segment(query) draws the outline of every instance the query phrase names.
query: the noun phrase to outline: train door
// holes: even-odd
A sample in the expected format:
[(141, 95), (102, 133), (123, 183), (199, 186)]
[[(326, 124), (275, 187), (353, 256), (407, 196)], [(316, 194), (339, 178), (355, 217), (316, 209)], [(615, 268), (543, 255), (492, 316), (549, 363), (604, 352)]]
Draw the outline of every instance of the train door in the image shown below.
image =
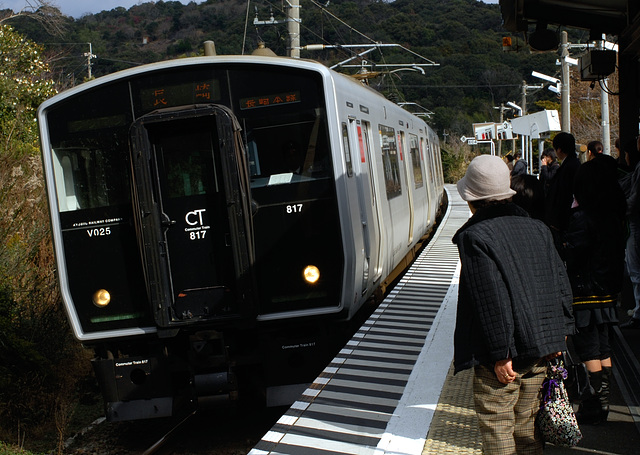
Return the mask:
[(425, 147), (424, 138), (420, 137), (419, 139), (420, 157), (424, 165), (425, 172), (429, 174), (429, 177), (424, 179), (424, 183), (426, 188), (427, 202), (427, 225), (430, 225), (432, 221), (431, 218), (432, 196), (435, 192), (433, 183), (434, 175), (433, 165), (430, 152), (427, 147), (427, 154), (425, 159)]
[(411, 167), (407, 163), (410, 154), (407, 149), (405, 133), (401, 130), (398, 134), (399, 153), (404, 165), (406, 181), (407, 181), (407, 190), (408, 204), (409, 208), (408, 213), (409, 221), (408, 244), (412, 244), (413, 239), (414, 213), (413, 192), (412, 184), (413, 180), (410, 174)]
[(352, 140), (349, 142), (358, 144), (358, 154), (351, 158), (357, 162), (357, 189), (363, 240), (364, 255), (363, 276), (363, 284), (362, 291), (365, 291), (369, 282), (374, 282), (377, 278), (379, 266), (379, 230), (377, 222), (377, 214), (370, 196), (371, 190), (367, 190), (373, 183), (369, 175), (369, 169), (365, 163), (366, 159), (364, 144), (364, 139), (362, 135), (362, 127), (354, 117), (349, 117), (349, 134), (351, 138), (356, 138), (356, 141)]
[[(361, 155), (361, 162), (366, 160), (366, 173), (368, 174), (369, 202), (366, 206), (367, 210), (371, 209), (370, 226), (370, 231), (373, 248), (371, 252), (372, 262), (372, 282), (376, 282), (381, 277), (382, 271), (382, 261), (384, 244), (381, 240), (383, 235), (383, 226), (380, 220), (380, 202), (377, 196), (380, 192), (372, 159), (371, 136), (371, 126), (369, 122), (362, 121), (361, 125), (357, 126), (358, 141)], [(365, 164), (361, 164), (361, 168), (365, 169)]]
[[(132, 161), (134, 165), (134, 184), (138, 213), (136, 219), (148, 290), (158, 324), (165, 327), (187, 321), (212, 320), (247, 314), (250, 301), (240, 302), (250, 295), (250, 282), (247, 278), (248, 265), (251, 261), (250, 216), (247, 207), (247, 179), (243, 172), (243, 151), (234, 131), (237, 124), (232, 113), (221, 107), (210, 105), (205, 107), (194, 107), (155, 112), (143, 117), (135, 123), (132, 129)], [(242, 292), (236, 292), (242, 286)]]

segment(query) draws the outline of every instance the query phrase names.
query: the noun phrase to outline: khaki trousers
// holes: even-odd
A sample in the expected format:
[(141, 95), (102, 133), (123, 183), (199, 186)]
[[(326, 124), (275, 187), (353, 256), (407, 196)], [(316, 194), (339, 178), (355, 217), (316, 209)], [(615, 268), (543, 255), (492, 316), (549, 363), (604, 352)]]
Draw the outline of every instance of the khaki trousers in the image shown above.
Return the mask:
[(509, 384), (503, 384), (499, 382), (493, 370), (481, 365), (475, 367), (473, 386), (475, 410), (477, 414), (483, 445), (483, 453), (489, 455), (542, 455), (543, 443), (534, 424), (540, 404), (540, 389), (545, 376), (546, 368), (544, 360), (523, 365), (519, 365), (514, 360), (514, 369), (518, 374), (517, 378)]

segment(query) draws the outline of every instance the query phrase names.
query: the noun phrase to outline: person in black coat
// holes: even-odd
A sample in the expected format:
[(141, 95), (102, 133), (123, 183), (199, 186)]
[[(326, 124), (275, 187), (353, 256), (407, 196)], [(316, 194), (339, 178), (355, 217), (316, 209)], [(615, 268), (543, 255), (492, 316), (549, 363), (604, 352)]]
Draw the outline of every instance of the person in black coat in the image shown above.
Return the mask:
[(513, 203), (525, 209), (532, 218), (544, 220), (544, 188), (543, 184), (535, 175), (525, 174), (524, 175), (512, 176), (510, 186), (516, 193), (512, 199)]
[(540, 180), (543, 184), (545, 196), (548, 193), (551, 182), (556, 173), (560, 166), (557, 160), (557, 156), (555, 152), (552, 148), (544, 150), (541, 156), (540, 175)]
[(514, 156), (514, 163), (513, 168), (511, 171), (511, 175), (512, 177), (520, 175), (524, 175), (527, 174), (527, 168), (528, 164), (526, 160), (522, 159), (522, 155), (521, 152), (516, 152)]
[(559, 239), (568, 226), (573, 198), (573, 186), (576, 173), (579, 166), (580, 162), (575, 151), (575, 139), (570, 133), (560, 132), (553, 138), (553, 146), (556, 152), (557, 156), (562, 162), (560, 166), (552, 179), (551, 179), (545, 199), (545, 221), (552, 230), (556, 241), (556, 246), (560, 249)]
[(480, 155), (471, 162), (464, 177), (456, 184), (462, 199), (468, 202), (473, 215), (452, 238), (459, 250), (461, 265), (456, 326), (454, 337), (454, 368), (456, 373), (467, 368), (474, 368), (474, 401), (485, 453), (542, 453), (542, 442), (534, 429), (534, 422), (539, 406), (539, 391), (545, 376), (546, 359), (553, 358), (566, 348), (565, 337), (573, 333), (572, 294), (566, 271), (554, 245), (549, 228), (541, 221), (530, 218), (525, 210), (510, 201), (515, 192), (510, 189), (510, 173), (505, 163), (498, 156)]
[(592, 385), (596, 393), (593, 397), (583, 400), (577, 413), (578, 423), (596, 423), (606, 419), (609, 411), (609, 383), (612, 369), (611, 348), (609, 341), (610, 328), (618, 323), (615, 307), (623, 284), (626, 236), (625, 216), (627, 205), (625, 196), (617, 181), (617, 165), (615, 159), (607, 155), (600, 154), (578, 167), (574, 187), (575, 201), (568, 228), (565, 233), (561, 255), (565, 259), (573, 294), (573, 306), (577, 331), (573, 338), (573, 343), (580, 358), (586, 365)]

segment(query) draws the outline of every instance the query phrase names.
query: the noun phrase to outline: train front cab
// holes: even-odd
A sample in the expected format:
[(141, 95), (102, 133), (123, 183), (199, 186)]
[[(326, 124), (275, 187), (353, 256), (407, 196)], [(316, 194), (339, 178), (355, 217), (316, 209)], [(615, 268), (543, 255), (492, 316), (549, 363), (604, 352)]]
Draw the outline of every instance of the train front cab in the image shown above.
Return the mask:
[(236, 391), (236, 373), (246, 371), (271, 383), (310, 382), (329, 354), (330, 335), (311, 321), (340, 313), (344, 259), (322, 78), (318, 72), (274, 65), (260, 65), (258, 79), (252, 66), (244, 64), (206, 65), (199, 59), (135, 69), (96, 81), (47, 101), (39, 111), (44, 165), (52, 217), (53, 236), (63, 300), (76, 337), (97, 351), (94, 367), (104, 395), (109, 420), (156, 417), (174, 413), (176, 396), (226, 395)]

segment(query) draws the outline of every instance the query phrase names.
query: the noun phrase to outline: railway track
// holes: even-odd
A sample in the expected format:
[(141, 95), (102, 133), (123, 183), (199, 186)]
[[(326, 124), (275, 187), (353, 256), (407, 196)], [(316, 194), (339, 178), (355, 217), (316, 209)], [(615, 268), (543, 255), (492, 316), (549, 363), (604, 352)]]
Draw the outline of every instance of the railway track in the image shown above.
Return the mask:
[(262, 408), (230, 405), (219, 409), (201, 410), (180, 418), (157, 419), (111, 423), (104, 422), (94, 425), (82, 434), (77, 436), (64, 452), (68, 455), (126, 455), (130, 454), (161, 455), (173, 454), (178, 455), (212, 454), (221, 455), (242, 455), (248, 453), (284, 412), (287, 408)]
[(154, 454), (158, 455), (163, 453), (163, 449), (168, 449), (169, 444), (174, 436), (176, 436), (179, 430), (186, 426), (188, 422), (190, 422), (195, 415), (197, 411), (194, 411), (186, 417), (180, 421), (157, 441), (153, 444), (146, 450), (143, 453), (143, 455), (150, 455)]

